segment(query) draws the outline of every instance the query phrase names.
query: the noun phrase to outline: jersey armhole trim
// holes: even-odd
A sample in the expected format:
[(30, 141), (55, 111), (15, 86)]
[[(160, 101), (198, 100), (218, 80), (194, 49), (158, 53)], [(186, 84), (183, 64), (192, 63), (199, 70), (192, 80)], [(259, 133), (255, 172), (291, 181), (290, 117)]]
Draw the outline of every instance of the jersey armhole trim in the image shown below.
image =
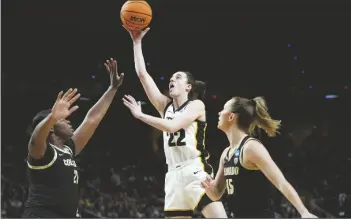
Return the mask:
[(224, 157), (223, 158), (222, 163), (224, 166), (225, 162), (228, 162), (226, 161), (230, 160), (229, 154), (230, 150), (230, 146), (226, 148), (225, 149), (223, 153), (226, 152)]
[(242, 167), (249, 171), (256, 171), (260, 170), (259, 168), (255, 169), (248, 168), (244, 166), (242, 162), (243, 162), (244, 158), (243, 150), (245, 146), (245, 144), (251, 140), (256, 141), (262, 144), (258, 139), (250, 137), (250, 138), (247, 139), (241, 148), (240, 157), (239, 156), (239, 161)]
[(173, 102), (172, 100), (168, 103), (167, 103), (163, 111), (163, 118), (165, 118), (166, 112), (168, 108)]
[(50, 147), (52, 147), (54, 151), (54, 156), (50, 163), (46, 165), (36, 166), (31, 165), (27, 159), (27, 164), (30, 169), (37, 170), (41, 170), (46, 169), (52, 166), (56, 160), (57, 158), (57, 152), (50, 144)]

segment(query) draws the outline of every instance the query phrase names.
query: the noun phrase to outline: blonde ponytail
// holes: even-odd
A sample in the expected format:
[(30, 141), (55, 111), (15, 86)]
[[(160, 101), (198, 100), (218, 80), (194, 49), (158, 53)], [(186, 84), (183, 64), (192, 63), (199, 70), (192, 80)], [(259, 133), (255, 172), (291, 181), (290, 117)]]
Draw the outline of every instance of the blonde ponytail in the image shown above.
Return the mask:
[(249, 129), (249, 133), (252, 134), (256, 126), (264, 130), (268, 135), (268, 136), (272, 137), (276, 136), (281, 125), (281, 121), (272, 119), (269, 114), (266, 102), (263, 97), (257, 97), (252, 100), (255, 102), (255, 117), (254, 122), (250, 125)]

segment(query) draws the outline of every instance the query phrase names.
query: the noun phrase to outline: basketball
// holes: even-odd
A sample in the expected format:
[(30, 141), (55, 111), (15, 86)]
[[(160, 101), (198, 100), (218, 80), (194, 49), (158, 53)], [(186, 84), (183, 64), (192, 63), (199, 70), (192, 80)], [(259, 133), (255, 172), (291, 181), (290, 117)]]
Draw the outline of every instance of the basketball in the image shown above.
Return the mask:
[(121, 10), (120, 15), (122, 22), (127, 29), (132, 30), (141, 30), (145, 28), (150, 24), (152, 17), (152, 10), (150, 6), (146, 1), (140, 0), (129, 0), (122, 6)]

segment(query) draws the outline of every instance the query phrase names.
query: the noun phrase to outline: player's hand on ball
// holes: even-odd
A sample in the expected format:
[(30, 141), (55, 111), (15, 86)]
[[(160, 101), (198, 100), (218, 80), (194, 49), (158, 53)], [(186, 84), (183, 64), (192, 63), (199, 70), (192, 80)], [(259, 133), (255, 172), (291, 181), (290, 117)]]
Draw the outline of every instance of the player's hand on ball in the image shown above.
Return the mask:
[(145, 35), (150, 29), (151, 28), (147, 28), (144, 30), (129, 30), (123, 25), (124, 28), (129, 32), (131, 37), (133, 41), (133, 42), (137, 43), (135, 42), (141, 42), (142, 39)]
[(207, 175), (206, 179), (201, 182), (201, 187), (205, 189), (209, 189), (212, 185), (214, 181), (211, 177), (212, 176)]
[(104, 65), (106, 69), (110, 76), (110, 81), (112, 89), (113, 88), (118, 88), (123, 82), (124, 77), (124, 73), (118, 74), (117, 67), (117, 61), (111, 58), (109, 59), (111, 60), (106, 60), (106, 62)]
[(133, 97), (129, 95), (125, 95), (123, 99), (123, 102), (126, 107), (131, 111), (132, 115), (136, 118), (138, 118), (143, 114), (141, 109), (141, 105), (140, 101), (137, 102)]
[(62, 97), (63, 92), (61, 91), (58, 95), (55, 103), (52, 109), (51, 113), (52, 117), (56, 119), (57, 120), (61, 120), (66, 118), (79, 108), (78, 107), (77, 105), (71, 108), (70, 108), (73, 103), (80, 97), (80, 94), (75, 94), (77, 93), (77, 89), (69, 89)]

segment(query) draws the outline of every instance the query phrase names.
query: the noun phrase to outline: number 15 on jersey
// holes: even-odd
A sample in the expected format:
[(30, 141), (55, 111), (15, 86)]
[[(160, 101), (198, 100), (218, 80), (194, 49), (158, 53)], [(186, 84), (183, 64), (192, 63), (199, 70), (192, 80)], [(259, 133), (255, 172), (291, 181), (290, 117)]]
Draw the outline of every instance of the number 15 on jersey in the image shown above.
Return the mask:
[(230, 195), (234, 194), (234, 185), (232, 179), (226, 179), (226, 182), (228, 195)]

